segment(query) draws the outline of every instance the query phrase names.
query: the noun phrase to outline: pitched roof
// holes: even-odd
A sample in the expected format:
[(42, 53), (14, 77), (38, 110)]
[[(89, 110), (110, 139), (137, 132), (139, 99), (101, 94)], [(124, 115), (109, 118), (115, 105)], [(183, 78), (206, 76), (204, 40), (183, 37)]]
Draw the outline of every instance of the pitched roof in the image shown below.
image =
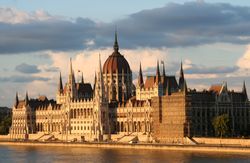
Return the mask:
[(155, 76), (147, 76), (146, 79), (144, 87), (147, 88), (152, 88), (154, 86), (155, 82)]
[(216, 85), (212, 85), (209, 90), (209, 91), (219, 94), (223, 87), (223, 85), (221, 84), (214, 84)]
[(76, 86), (77, 90), (79, 94), (87, 94), (92, 95), (93, 94), (93, 90), (91, 84), (89, 83), (77, 83)]

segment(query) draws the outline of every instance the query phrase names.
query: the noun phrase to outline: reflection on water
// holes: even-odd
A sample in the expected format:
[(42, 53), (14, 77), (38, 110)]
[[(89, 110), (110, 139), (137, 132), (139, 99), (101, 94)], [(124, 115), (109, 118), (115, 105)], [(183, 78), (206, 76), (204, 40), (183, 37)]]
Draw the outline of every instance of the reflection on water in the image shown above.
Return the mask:
[(0, 146), (0, 162), (9, 163), (9, 162), (22, 163), (38, 163), (42, 162), (46, 163), (53, 162), (57, 163), (74, 162), (84, 162), (110, 163), (114, 162), (125, 163), (137, 163), (141, 162), (146, 163), (161, 163), (165, 162), (176, 163), (211, 163), (209, 162), (216, 163), (245, 162), (250, 162), (250, 156), (246, 154), (232, 154), (204, 153), (190, 152), (178, 151), (156, 150), (150, 150), (128, 149), (114, 149), (92, 148), (68, 147), (57, 147), (35, 146), (36, 147), (28, 146)]

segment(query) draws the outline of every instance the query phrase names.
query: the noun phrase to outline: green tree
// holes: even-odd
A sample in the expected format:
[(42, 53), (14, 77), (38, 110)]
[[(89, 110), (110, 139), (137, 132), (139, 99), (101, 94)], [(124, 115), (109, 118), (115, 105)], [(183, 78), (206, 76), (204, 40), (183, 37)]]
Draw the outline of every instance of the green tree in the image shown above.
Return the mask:
[(11, 125), (12, 120), (11, 116), (6, 116), (1, 120), (0, 125), (0, 134), (1, 134), (5, 135), (9, 133), (9, 129)]
[(220, 136), (222, 138), (224, 136), (228, 135), (229, 133), (229, 118), (228, 114), (223, 114), (214, 118), (212, 123), (215, 131), (216, 136)]

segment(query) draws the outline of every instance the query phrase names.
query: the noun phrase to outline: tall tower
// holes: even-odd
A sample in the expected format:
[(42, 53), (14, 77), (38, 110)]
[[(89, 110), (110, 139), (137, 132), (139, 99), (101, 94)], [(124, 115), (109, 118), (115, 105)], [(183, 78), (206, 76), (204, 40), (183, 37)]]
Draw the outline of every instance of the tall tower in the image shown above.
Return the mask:
[(101, 102), (105, 101), (106, 95), (104, 85), (103, 76), (101, 64), (100, 53), (99, 55), (99, 68), (97, 76), (95, 76), (95, 84), (94, 82), (95, 87), (94, 85), (95, 91), (94, 89), (95, 93), (94, 91), (95, 95), (95, 99), (96, 98)]
[(77, 93), (76, 88), (75, 77), (74, 72), (72, 66), (72, 61), (70, 57), (70, 65), (69, 74), (67, 86), (67, 97), (71, 99), (73, 99), (77, 98)]
[(102, 140), (103, 139), (103, 135), (108, 133), (110, 127), (109, 126), (109, 118), (108, 116), (109, 112), (108, 106), (108, 102), (106, 98), (106, 95), (104, 86), (103, 75), (102, 71), (100, 55), (99, 56), (99, 69), (97, 75), (96, 77), (95, 75), (94, 92), (94, 112), (93, 127), (94, 125), (93, 132), (94, 134), (96, 139), (98, 140)]
[(105, 89), (107, 93), (107, 98), (109, 102), (122, 102), (128, 100), (132, 95), (132, 72), (128, 63), (124, 56), (120, 54), (119, 50), (119, 46), (117, 36), (117, 32), (115, 32), (115, 36), (113, 48), (113, 52), (108, 58), (105, 62), (103, 66), (103, 77)]

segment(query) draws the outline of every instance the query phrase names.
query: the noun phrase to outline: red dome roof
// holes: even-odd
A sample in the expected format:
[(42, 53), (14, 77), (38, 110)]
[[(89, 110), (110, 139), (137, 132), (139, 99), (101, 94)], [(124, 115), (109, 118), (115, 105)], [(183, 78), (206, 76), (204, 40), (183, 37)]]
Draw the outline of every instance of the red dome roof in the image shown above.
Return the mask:
[(118, 73), (122, 73), (123, 70), (125, 74), (126, 73), (131, 73), (130, 67), (127, 61), (124, 57), (124, 56), (119, 53), (118, 51), (114, 51), (108, 58), (105, 62), (103, 67), (103, 71), (104, 75), (105, 73), (109, 74), (113, 73), (117, 73), (118, 70)]
[(103, 67), (103, 71), (104, 75), (105, 73), (109, 74), (113, 73), (117, 73), (117, 70), (119, 74), (123, 72), (121, 71), (124, 71), (124, 73), (131, 73), (130, 67), (127, 61), (124, 57), (124, 56), (119, 53), (119, 47), (117, 39), (117, 35), (115, 32), (115, 40), (113, 48), (114, 48), (114, 52), (108, 58), (105, 62)]

